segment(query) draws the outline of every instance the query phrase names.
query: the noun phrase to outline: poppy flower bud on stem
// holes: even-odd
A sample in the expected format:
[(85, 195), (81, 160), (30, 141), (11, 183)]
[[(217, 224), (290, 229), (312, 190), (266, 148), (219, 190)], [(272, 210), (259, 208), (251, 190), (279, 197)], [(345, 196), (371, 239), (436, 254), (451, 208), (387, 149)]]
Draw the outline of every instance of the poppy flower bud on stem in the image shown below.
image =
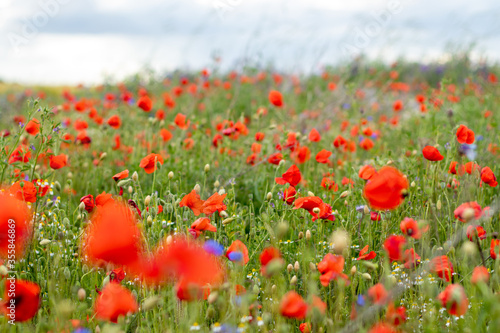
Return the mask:
[(320, 213), (320, 208), (319, 207), (315, 207), (314, 209), (313, 207), (313, 213), (318, 214)]
[(5, 265), (1, 265), (0, 268), (0, 276), (6, 276), (8, 274), (8, 270), (6, 266)]
[(351, 275), (355, 275), (357, 271), (357, 270), (356, 266), (352, 266), (350, 272)]
[(340, 198), (344, 198), (348, 196), (350, 193), (350, 192), (351, 191), (347, 190), (343, 192), (342, 192), (340, 196)]
[(101, 153), (100, 158), (100, 160), (104, 160), (107, 156), (107, 154), (108, 153), (105, 152)]
[(337, 230), (332, 234), (331, 239), (332, 244), (333, 242), (334, 248), (334, 252), (337, 254), (342, 254), (344, 250), (345, 249), (349, 246), (350, 242), (350, 240), (349, 236), (347, 232), (343, 230)]
[(218, 214), (223, 218), (227, 218), (228, 216), (227, 212), (226, 211), (222, 211)]
[(313, 192), (309, 191), (308, 192), (308, 196), (313, 197), (315, 196)]
[(279, 167), (281, 167), (286, 163), (285, 160), (282, 159), (279, 163)]
[(207, 299), (207, 300), (209, 304), (212, 304), (217, 300), (218, 296), (218, 292), (216, 291), (212, 291), (214, 292), (211, 292)]
[(293, 269), (293, 268), (292, 264), (288, 264), (287, 266), (287, 270), (289, 274)]
[(410, 185), (411, 187), (415, 187), (416, 185), (415, 181), (412, 181)]
[(138, 173), (135, 171), (132, 176), (133, 181), (137, 182), (138, 180)]
[(173, 240), (173, 238), (170, 234), (168, 237), (167, 235), (166, 241), (167, 245), (168, 245), (172, 244)]
[(207, 173), (210, 171), (210, 165), (208, 164), (206, 164), (204, 168), (204, 172)]
[(362, 276), (365, 280), (371, 280), (371, 275), (368, 273), (363, 273)]
[(315, 264), (311, 262), (309, 264), (310, 270), (314, 272), (314, 270), (315, 272), (317, 268)]
[(234, 218), (227, 218), (223, 220), (222, 223), (224, 225), (226, 225), (230, 223), (234, 220), (236, 219)]
[(469, 222), (470, 220), (474, 218), (475, 214), (475, 213), (474, 209), (470, 208), (467, 208), (463, 211), (462, 216), (462, 217), (465, 222)]
[(306, 232), (306, 240), (310, 240), (312, 236), (311, 233), (310, 229), (309, 231), (308, 229)]
[(142, 309), (145, 311), (151, 310), (152, 309), (157, 306), (160, 301), (160, 298), (157, 296), (153, 296), (144, 300), (142, 305)]
[(296, 261), (294, 265), (294, 269), (296, 273), (297, 272), (300, 270), (300, 265), (298, 261)]
[(439, 210), (441, 210), (442, 207), (441, 200), (438, 200), (436, 204), (436, 208)]
[(221, 188), (218, 192), (219, 195), (224, 195), (226, 193), (224, 188)]
[(267, 201), (270, 201), (272, 198), (272, 193), (270, 192), (268, 192), (266, 197)]
[(171, 170), (168, 174), (168, 177), (170, 180), (174, 178), (174, 174)]
[(57, 191), (61, 191), (61, 184), (57, 181), (55, 181), (54, 186)]
[(298, 238), (299, 240), (303, 238), (304, 237), (304, 233), (301, 231), (300, 233), (299, 231)]
[(79, 205), (79, 209), (80, 211), (84, 211), (85, 209), (85, 203), (83, 202), (82, 201)]
[(86, 293), (85, 289), (81, 288), (80, 288), (77, 293), (78, 298), (80, 301), (84, 301), (86, 297)]
[(366, 204), (363, 208), (364, 215), (365, 214), (369, 214), (370, 212), (370, 210), (368, 206)]
[(153, 220), (151, 216), (148, 216), (146, 222), (147, 220), (147, 224), (150, 225), (152, 224)]
[(290, 283), (292, 285), (298, 284), (297, 283), (298, 279), (296, 275), (295, 275), (291, 278)]
[(150, 205), (151, 197), (149, 194), (148, 197), (147, 195), (144, 201), (145, 206), (149, 206)]
[(201, 190), (201, 188), (199, 184), (196, 184), (194, 187), (195, 192), (198, 194), (200, 194)]
[(272, 285), (271, 289), (272, 293), (276, 293), (277, 289), (277, 286), (276, 285)]
[(129, 186), (128, 189), (128, 193), (131, 194), (133, 193), (133, 189), (132, 186)]

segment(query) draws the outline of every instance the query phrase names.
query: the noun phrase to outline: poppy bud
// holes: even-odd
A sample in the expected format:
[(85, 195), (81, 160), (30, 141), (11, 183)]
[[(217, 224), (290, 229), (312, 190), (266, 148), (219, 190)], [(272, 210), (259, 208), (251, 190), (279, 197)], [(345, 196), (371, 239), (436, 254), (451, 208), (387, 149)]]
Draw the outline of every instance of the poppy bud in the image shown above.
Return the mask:
[(152, 217), (150, 216), (148, 216), (147, 219), (147, 221), (146, 221), (148, 225), (151, 225), (153, 221)]
[(226, 225), (230, 223), (234, 220), (236, 219), (234, 218), (227, 218), (223, 220), (222, 223), (224, 225)]
[(108, 153), (105, 152), (101, 153), (100, 158), (100, 160), (102, 160), (106, 158), (107, 154)]
[(304, 234), (301, 230), (298, 235), (298, 238), (299, 240), (303, 238), (304, 236)]
[(267, 201), (270, 201), (272, 198), (272, 193), (270, 192), (268, 192), (266, 197)]
[(300, 268), (300, 265), (298, 261), (296, 261), (294, 265), (294, 268), (295, 272), (298, 272)]
[(282, 238), (288, 231), (289, 227), (287, 222), (280, 222), (277, 227), (277, 234), (278, 238)]
[(293, 268), (292, 264), (288, 264), (287, 269), (287, 270), (289, 274), (293, 269)]
[(314, 207), (313, 210), (314, 215), (315, 214), (319, 214), (320, 212), (320, 208), (318, 207)]
[(280, 159), (279, 166), (279, 167), (283, 166), (286, 162), (285, 161), (283, 158), (281, 161)]
[(157, 306), (160, 301), (160, 298), (157, 296), (151, 296), (153, 297), (149, 297), (143, 301), (142, 308), (145, 312), (146, 311), (150, 310)]
[(350, 272), (351, 275), (355, 275), (357, 271), (357, 270), (356, 266), (352, 266)]
[(310, 230), (307, 230), (306, 233), (306, 240), (310, 240), (312, 236)]
[(172, 244), (173, 240), (173, 238), (170, 234), (168, 237), (167, 235), (166, 241), (167, 245), (168, 245)]
[(131, 194), (133, 193), (133, 189), (132, 186), (129, 186), (128, 189), (128, 193)]
[(86, 293), (85, 289), (81, 288), (80, 288), (77, 293), (77, 296), (80, 301), (84, 301), (86, 297)]
[(19, 184), (21, 188), (24, 188), (24, 183), (22, 180)]
[(224, 195), (226, 193), (224, 188), (221, 188), (218, 192), (219, 195)]
[(290, 283), (290, 285), (295, 285), (297, 283), (298, 279), (296, 275), (295, 275), (291, 278)]
[(148, 195), (145, 199), (144, 202), (145, 206), (149, 206), (150, 204), (151, 198), (152, 197)]
[(206, 173), (210, 171), (210, 165), (208, 164), (206, 164), (204, 168), (204, 172)]
[(397, 282), (397, 280), (395, 276), (394, 275), (391, 275), (387, 276), (387, 281), (389, 281), (390, 285), (395, 285)]
[(365, 280), (371, 280), (371, 275), (368, 273), (363, 273), (362, 276)]
[(97, 333), (101, 333), (101, 330), (98, 324), (95, 328), (94, 332)]
[(253, 293), (255, 294), (259, 294), (260, 290), (259, 286), (256, 284), (254, 284), (253, 289)]
[(135, 171), (132, 176), (132, 178), (136, 183), (138, 180), (138, 175), (137, 171)]
[(314, 272), (314, 270), (315, 272), (317, 268), (315, 264), (311, 262), (309, 264), (310, 270)]
[(42, 246), (46, 245), (51, 243), (51, 240), (46, 239), (42, 239), (39, 244)]
[(438, 200), (436, 204), (436, 208), (439, 210), (441, 210), (442, 205), (440, 200)]
[(474, 257), (477, 252), (477, 246), (473, 243), (469, 241), (468, 241), (464, 243), (461, 248), (461, 253), (466, 257)]
[(171, 170), (168, 174), (168, 177), (170, 180), (174, 178), (174, 174)]
[(1, 265), (0, 268), (0, 276), (6, 276), (8, 274), (8, 270), (6, 266), (5, 265)]
[(277, 286), (276, 285), (272, 285), (271, 289), (272, 293), (275, 293), (277, 289)]
[(220, 183), (217, 179), (214, 183), (214, 187), (218, 188), (220, 185)]
[(309, 191), (308, 192), (308, 196), (310, 197), (314, 197), (315, 196), (313, 192)]
[(467, 208), (463, 211), (462, 215), (462, 219), (466, 222), (467, 222), (474, 218), (475, 214), (475, 210), (472, 208)]
[(71, 179), (73, 175), (71, 172), (68, 172), (67, 174), (67, 178)]
[(79, 206), (79, 210), (82, 211), (84, 211), (86, 206), (85, 207), (85, 203), (83, 202), (81, 202)]
[(212, 304), (217, 300), (218, 296), (218, 292), (216, 291), (212, 291), (214, 292), (211, 292), (207, 299), (207, 300), (209, 304)]
[(337, 254), (342, 254), (342, 253), (349, 245), (350, 241), (349, 236), (347, 232), (343, 230), (338, 230), (333, 233), (331, 237), (331, 241), (333, 244), (334, 248), (334, 252)]
[(199, 184), (196, 184), (194, 187), (195, 192), (198, 194), (200, 194), (201, 190), (201, 188)]
[(365, 214), (369, 214), (370, 212), (370, 210), (368, 206), (366, 204), (363, 208), (364, 215)]
[(54, 186), (57, 191), (61, 191), (61, 184), (57, 181), (55, 181)]
[(410, 185), (411, 187), (415, 187), (416, 185), (415, 181), (412, 181)]
[(227, 218), (228, 216), (227, 212), (226, 211), (222, 211), (218, 214), (223, 218)]
[(342, 192), (340, 196), (340, 198), (342, 198), (346, 197), (351, 193), (349, 192), (351, 191), (347, 190), (343, 192)]

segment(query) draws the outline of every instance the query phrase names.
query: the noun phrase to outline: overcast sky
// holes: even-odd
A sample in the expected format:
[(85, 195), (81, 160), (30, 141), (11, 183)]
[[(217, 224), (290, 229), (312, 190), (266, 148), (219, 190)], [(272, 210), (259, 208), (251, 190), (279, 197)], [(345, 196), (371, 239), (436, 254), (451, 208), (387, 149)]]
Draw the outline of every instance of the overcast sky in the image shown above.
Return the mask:
[(33, 84), (37, 83), (52, 84), (97, 83), (105, 77), (120, 79), (147, 66), (159, 71), (177, 69), (197, 69), (213, 65), (213, 55), (219, 55), (224, 68), (237, 68), (244, 63), (264, 65), (273, 64), (279, 69), (297, 72), (317, 71), (324, 65), (346, 60), (354, 54), (362, 52), (373, 58), (392, 60), (402, 56), (411, 60), (445, 59), (450, 44), (463, 47), (475, 42), (474, 54), (495, 62), (500, 60), (500, 2), (496, 0), (453, 0), (192, 0), (167, 1), (163, 0), (0, 0), (0, 80)]

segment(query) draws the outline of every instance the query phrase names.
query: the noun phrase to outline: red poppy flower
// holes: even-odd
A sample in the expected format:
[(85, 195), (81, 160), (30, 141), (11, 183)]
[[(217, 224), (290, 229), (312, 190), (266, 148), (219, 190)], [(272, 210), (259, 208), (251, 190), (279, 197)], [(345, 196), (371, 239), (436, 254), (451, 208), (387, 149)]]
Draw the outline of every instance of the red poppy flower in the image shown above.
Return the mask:
[(281, 254), (279, 250), (271, 246), (264, 249), (261, 253), (260, 257), (261, 269), (261, 273), (263, 276), (267, 276), (267, 266), (270, 262), (275, 260), (282, 261)]
[(403, 108), (403, 104), (401, 100), (396, 100), (393, 104), (393, 110), (396, 112), (398, 112), (402, 110)]
[(474, 240), (476, 236), (481, 240), (486, 238), (486, 232), (482, 226), (473, 225), (469, 225), (466, 232), (467, 236), (470, 241), (474, 241)]
[(119, 129), (121, 125), (121, 120), (119, 116), (118, 115), (114, 115), (110, 117), (107, 122), (108, 125), (115, 129)]
[[(480, 170), (480, 166), (476, 163), (472, 161), (471, 162), (467, 162), (464, 166), (465, 167), (465, 171), (469, 174), (472, 174), (474, 171), (479, 170)], [(461, 172), (459, 171), (460, 174), (463, 175), (463, 169)]]
[(492, 187), (496, 187), (498, 184), (496, 177), (492, 171), (489, 167), (484, 167), (481, 171), (481, 180)]
[(452, 284), (447, 286), (445, 290), (439, 294), (437, 298), (441, 303), (442, 306), (446, 308), (449, 314), (456, 316), (460, 316), (464, 315), (467, 311), (469, 303), (465, 291), (461, 285), (457, 284)]
[(347, 140), (340, 135), (339, 135), (334, 139), (333, 144), (336, 148), (339, 148), (341, 146), (345, 146), (347, 144)]
[(282, 107), (283, 105), (283, 99), (282, 95), (279, 91), (273, 90), (272, 89), (269, 93), (269, 99), (270, 103), (277, 107)]
[(96, 299), (94, 308), (97, 319), (106, 320), (117, 323), (119, 316), (125, 316), (130, 313), (134, 313), (138, 311), (138, 305), (133, 295), (128, 289), (117, 283), (108, 283), (103, 289), (101, 293)]
[(316, 158), (315, 158), (318, 163), (322, 163), (325, 164), (329, 162), (329, 158), (332, 154), (332, 152), (328, 151), (324, 149), (323, 148), (316, 156)]
[(179, 128), (184, 130), (188, 128), (190, 124), (190, 123), (189, 119), (186, 123), (186, 117), (184, 114), (180, 113), (178, 113), (175, 118), (174, 121), (175, 123)]
[(313, 332), (310, 330), (312, 329), (310, 324), (308, 323), (302, 323), (299, 325), (299, 329), (301, 333), (309, 333)]
[(203, 207), (204, 201), (200, 199), (200, 196), (195, 192), (197, 191), (193, 190), (191, 192), (183, 197), (179, 205), (181, 207), (186, 207), (190, 208), (193, 212), (195, 216), (196, 216), (200, 215), (203, 209)]
[(68, 161), (68, 156), (64, 154), (59, 154), (61, 155), (54, 155), (50, 156), (50, 167), (55, 170), (62, 168), (66, 166)]
[(28, 147), (24, 145), (19, 145), (11, 154), (7, 163), (12, 164), (16, 162), (20, 162), (27, 163), (31, 157), (31, 152)]
[(406, 249), (403, 256), (405, 261), (404, 266), (406, 269), (410, 269), (415, 267), (419, 265), (421, 262), (421, 257), (417, 254), (413, 248), (409, 248), (411, 249)]
[(296, 196), (296, 192), (297, 193), (294, 187), (293, 186), (289, 186), (288, 188), (283, 191), (283, 199), (288, 205), (292, 205), (295, 200)]
[(397, 333), (396, 329), (395, 329), (390, 325), (386, 323), (377, 323), (367, 332), (370, 333)]
[(500, 239), (492, 239), (490, 247), (490, 255), (493, 260), (496, 260), (500, 252)]
[(270, 155), (267, 160), (269, 164), (279, 165), (280, 161), (283, 160), (283, 157), (281, 153), (277, 152)]
[(453, 174), (457, 174), (457, 170), (456, 167), (458, 163), (456, 161), (452, 161), (450, 164), (448, 173)]
[(313, 216), (312, 221), (316, 221), (318, 219), (322, 219), (327, 220), (334, 221), (335, 219), (334, 215), (333, 215), (331, 206), (323, 202), (322, 199), (316, 196), (311, 197), (307, 197), (297, 198), (295, 201), (295, 205), (294, 209), (302, 208), (306, 210)]
[(368, 180), (372, 178), (376, 173), (376, 171), (374, 167), (370, 165), (366, 165), (361, 167), (358, 173), (358, 175), (361, 179)]
[(332, 280), (336, 280), (341, 277), (344, 281), (348, 282), (348, 276), (342, 273), (344, 266), (345, 261), (343, 256), (335, 255), (329, 253), (324, 256), (322, 261), (318, 265), (318, 270), (321, 274), (320, 279), (321, 284), (325, 287), (329, 285)]
[(83, 202), (85, 206), (85, 210), (89, 213), (94, 209), (95, 205), (93, 195), (89, 195), (91, 194), (85, 196), (80, 199), (80, 202)]
[(391, 262), (395, 261), (399, 261), (403, 259), (402, 251), (402, 247), (406, 244), (406, 240), (404, 236), (398, 235), (391, 235), (385, 241), (383, 246), (388, 255), (389, 258)]
[[(31, 229), (32, 217), (31, 210), (25, 202), (6, 192), (0, 192), (0, 257), (7, 259), (8, 258), (12, 258), (8, 255), (13, 253), (16, 259), (23, 257), (25, 247), (31, 236)], [(14, 245), (14, 249), (12, 249), (12, 244)], [(15, 233), (12, 234), (12, 229)]]
[(327, 190), (331, 190), (338, 191), (338, 186), (333, 179), (325, 177), (322, 178), (321, 187), (322, 187)]
[(475, 139), (475, 135), (473, 131), (468, 128), (464, 125), (460, 125), (456, 133), (457, 141), (462, 144), (466, 144), (464, 143), (470, 144), (474, 143)]
[(117, 265), (124, 266), (135, 264), (142, 254), (141, 235), (134, 212), (130, 209), (128, 205), (120, 201), (112, 201), (103, 206), (97, 206), (90, 220), (90, 223), (85, 232), (82, 243), (82, 252), (90, 263), (97, 266), (106, 263), (112, 263)]
[(227, 208), (223, 201), (227, 194), (227, 193), (220, 195), (220, 194), (216, 192), (203, 203), (202, 208), (203, 213), (207, 215), (211, 215), (212, 214), (216, 211), (220, 212), (219, 213)]
[(150, 112), (152, 108), (152, 102), (150, 98), (146, 95), (145, 95), (141, 97), (140, 98), (138, 101), (137, 106), (146, 112)]
[(139, 167), (144, 168), (145, 172), (149, 174), (153, 173), (156, 169), (157, 167), (157, 163), (163, 164), (165, 162), (164, 161), (161, 155), (152, 153), (143, 158), (140, 163)]
[(32, 182), (20, 180), (16, 182), (9, 188), (9, 192), (13, 195), (19, 200), (33, 203), (36, 202), (38, 192), (35, 186)]
[(296, 187), (300, 181), (302, 177), (300, 171), (296, 165), (292, 165), (286, 172), (282, 174), (282, 177), (275, 178), (276, 183), (282, 185), (283, 185), (287, 183), (294, 187)]
[[(0, 305), (1, 310), (10, 320), (14, 320), (16, 322), (23, 322), (32, 319), (37, 313), (41, 302), (40, 293), (40, 287), (35, 283), (28, 281), (7, 278), (5, 281), (4, 301)], [(14, 289), (14, 292), (10, 291)]]
[(464, 213), (468, 210), (472, 210), (474, 214), (473, 213), (473, 218), (478, 219), (480, 218), (482, 214), (482, 210), (478, 203), (476, 202), (468, 202), (462, 204), (454, 210), (454, 215), (456, 219), (457, 217), (460, 221), (465, 222), (464, 217)]
[(199, 236), (203, 230), (204, 231), (217, 232), (217, 227), (211, 224), (210, 222), (211, 222), (209, 218), (203, 217), (202, 218), (198, 218), (195, 222), (192, 223), (190, 228), (195, 231), (197, 236)]
[(161, 129), (160, 131), (160, 135), (162, 138), (163, 142), (168, 142), (173, 136), (171, 132), (166, 129)]
[(442, 255), (444, 256), (439, 256), (432, 259), (430, 265), (430, 270), (441, 278), (449, 282), (451, 281), (454, 272), (452, 263), (451, 263), (446, 255)]
[[(239, 240), (234, 240), (228, 248), (226, 252), (226, 256), (229, 260), (233, 261), (232, 257), (236, 256), (239, 260), (238, 261), (245, 265), (249, 262), (249, 257), (248, 250), (245, 244)], [(239, 255), (233, 255), (230, 253), (236, 253), (241, 254), (241, 259)]]
[(392, 302), (391, 302), (388, 307), (386, 315), (386, 320), (390, 323), (395, 326), (398, 326), (407, 320), (406, 312), (406, 308), (404, 306), (400, 306), (396, 308)]
[(360, 143), (360, 147), (365, 150), (367, 151), (373, 148), (374, 146), (374, 144), (372, 140), (368, 138), (364, 138)]
[(294, 291), (288, 291), (283, 297), (280, 304), (280, 311), (281, 315), (288, 318), (292, 318), (300, 320), (303, 320), (306, 316), (308, 309), (308, 305), (299, 294)]
[(380, 283), (378, 283), (371, 287), (370, 287), (367, 294), (371, 301), (375, 304), (385, 304), (389, 299), (389, 295), (385, 287)]
[(471, 279), (471, 283), (473, 284), (484, 283), (488, 283), (490, 276), (487, 268), (483, 266), (478, 266), (474, 268)]
[(116, 174), (111, 178), (116, 182), (119, 180), (127, 178), (129, 175), (129, 169), (122, 171)]
[(103, 206), (109, 203), (114, 201), (113, 197), (112, 199), (112, 194), (107, 193), (103, 191), (102, 193), (96, 196), (95, 201), (96, 206)]
[(369, 245), (367, 245), (360, 251), (359, 256), (356, 260), (370, 260), (375, 258), (376, 257), (376, 253), (373, 251), (368, 252), (369, 248)]
[(438, 149), (432, 146), (425, 146), (422, 151), (424, 158), (430, 161), (440, 161), (444, 159), (444, 156), (442, 156)]
[(321, 136), (318, 131), (314, 128), (310, 131), (310, 132), (308, 137), (311, 142), (319, 142), (321, 140)]
[(364, 196), (369, 202), (370, 206), (374, 209), (384, 210), (397, 208), (404, 200), (403, 192), (406, 191), (409, 185), (407, 180), (403, 175), (403, 174), (396, 169), (388, 166), (381, 168), (378, 173), (374, 174), (366, 184), (363, 192)]
[(27, 133), (33, 136), (37, 135), (40, 131), (40, 121), (35, 118), (34, 118), (27, 123), (25, 128)]
[(415, 239), (420, 239), (421, 235), (421, 233), (418, 224), (414, 219), (409, 218), (405, 217), (402, 222), (401, 220), (400, 226), (401, 232), (406, 235)]

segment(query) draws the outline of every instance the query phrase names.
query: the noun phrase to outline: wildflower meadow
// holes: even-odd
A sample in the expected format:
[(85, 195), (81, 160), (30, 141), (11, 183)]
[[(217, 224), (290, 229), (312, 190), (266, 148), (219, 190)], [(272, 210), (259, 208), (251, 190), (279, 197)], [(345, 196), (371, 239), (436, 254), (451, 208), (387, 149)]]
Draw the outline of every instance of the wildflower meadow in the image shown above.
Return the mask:
[(500, 148), (499, 67), (480, 64), (458, 57), (444, 63), (419, 64), (402, 61), (390, 65), (360, 60), (300, 76), (268, 69), (247, 67), (224, 72), (215, 64), (200, 71), (163, 73), (143, 72), (117, 83), (60, 87), (0, 84), (0, 258), (1, 332), (371, 332), (499, 332), (500, 322), (500, 256), (498, 182)]

